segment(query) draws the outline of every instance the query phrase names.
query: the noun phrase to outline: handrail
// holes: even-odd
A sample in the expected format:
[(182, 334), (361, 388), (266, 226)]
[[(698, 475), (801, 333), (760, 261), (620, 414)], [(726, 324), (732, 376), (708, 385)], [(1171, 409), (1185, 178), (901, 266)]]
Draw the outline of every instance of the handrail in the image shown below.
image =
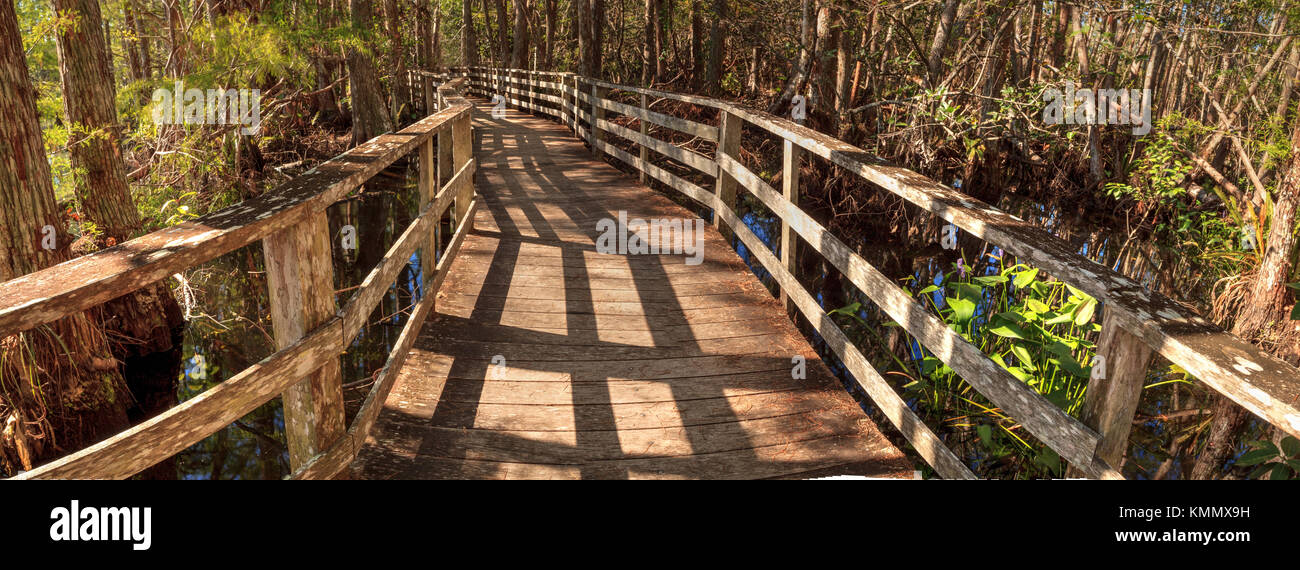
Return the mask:
[[(432, 300), (471, 225), (478, 202), (474, 196), (471, 121), (474, 106), (461, 95), (466, 80), (456, 79), (438, 87), (440, 110), (398, 132), (380, 135), (257, 198), (80, 258), (0, 284), (0, 337), (89, 308), (261, 239), (266, 250), (277, 351), (269, 357), (167, 411), (96, 444), (18, 475), (15, 479), (60, 478), (126, 478), (198, 442), (283, 392), (285, 399), (285, 420), (294, 477), (332, 477), (349, 464), (359, 441), (363, 442), (412, 342), (433, 304)], [(370, 273), (344, 308), (321, 311), (321, 307), (335, 307), (325, 209), (398, 159), (416, 149), (420, 151), (420, 213)], [(337, 362), (416, 248), (431, 265), (438, 243), (434, 236), (439, 219), (451, 208), (456, 232), (437, 267), (425, 267), (423, 295), (349, 431), (342, 432), (343, 415)], [(312, 382), (325, 397), (295, 394), (313, 389)]]
[[(792, 276), (786, 246), (778, 258), (740, 222), (733, 209), (735, 185), (743, 186), (781, 219), (784, 245), (799, 235), (923, 345), (1083, 473), (1096, 477), (1119, 478), (1114, 466), (1122, 457), (1147, 368), (1156, 352), (1284, 432), (1300, 437), (1300, 370), (1217, 327), (1168, 298), (1145, 290), (1133, 280), (1084, 256), (1045, 230), (907, 169), (894, 166), (864, 150), (785, 119), (718, 99), (617, 84), (574, 74), (476, 67), (450, 69), (469, 79), (470, 93), (502, 94), (510, 104), (558, 118), (592, 146), (710, 208), (747, 247), (778, 283), (784, 296), (807, 317), (879, 407), (944, 477), (967, 477), (970, 471), (926, 428)], [(798, 158), (803, 152), (824, 158), (1097, 298), (1104, 310), (1098, 354), (1105, 355), (1109, 376), (1090, 381), (1080, 422), (1020, 382), (948, 327), (797, 206)], [(742, 123), (749, 123), (785, 141), (784, 189), (777, 191), (743, 166), (736, 157)], [(718, 151), (705, 167), (693, 159), (700, 155), (647, 135), (646, 121), (717, 142)], [(645, 97), (668, 99), (719, 110), (717, 127), (649, 111)], [(711, 192), (646, 160), (650, 150), (715, 177), (716, 188)], [(607, 110), (641, 120), (640, 132), (604, 119)], [(608, 99), (611, 89), (641, 95), (640, 108)], [(640, 158), (605, 140), (607, 134), (617, 135), (641, 150)]]

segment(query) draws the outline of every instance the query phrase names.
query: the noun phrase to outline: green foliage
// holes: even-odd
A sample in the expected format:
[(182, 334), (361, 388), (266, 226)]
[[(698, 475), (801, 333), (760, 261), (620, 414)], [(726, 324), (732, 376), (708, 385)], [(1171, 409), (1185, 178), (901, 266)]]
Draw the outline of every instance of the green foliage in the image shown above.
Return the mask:
[(1251, 450), (1245, 452), (1236, 460), (1235, 465), (1246, 467), (1256, 467), (1248, 476), (1253, 479), (1259, 479), (1265, 476), (1272, 480), (1287, 480), (1296, 479), (1300, 474), (1300, 440), (1292, 436), (1282, 438), (1280, 447), (1269, 441), (1252, 441), (1247, 443)]
[[(992, 360), (1066, 412), (1076, 414), (1082, 404), (1096, 348), (1093, 340), (1101, 325), (1095, 321), (1099, 301), (1060, 281), (1040, 279), (1039, 270), (1022, 264), (1002, 268), (1001, 261), (985, 275), (977, 275), (967, 266), (965, 276), (959, 267), (943, 275), (939, 285), (927, 285), (912, 294), (937, 313), (949, 327), (987, 354)], [(890, 373), (907, 377), (909, 381), (903, 386), (904, 398), (922, 403), (929, 416), (942, 417), (951, 427), (974, 429), (986, 462), (1019, 464), (1022, 476), (1063, 477), (1062, 462), (1056, 453), (1026, 435), (1018, 423), (985, 399), (936, 356), (927, 351), (919, 351), (912, 366), (895, 358), (897, 369)], [(858, 302), (830, 312), (848, 317), (871, 335), (877, 335), (861, 315), (863, 308)]]
[(1105, 193), (1114, 199), (1131, 198), (1141, 202), (1154, 202), (1167, 204), (1184, 192), (1182, 183), (1193, 167), (1191, 162), (1177, 146), (1174, 137), (1166, 132), (1171, 119), (1167, 117), (1156, 122), (1154, 132), (1145, 138), (1146, 144), (1140, 157), (1135, 161), (1131, 179), (1132, 184), (1113, 182), (1105, 184)]

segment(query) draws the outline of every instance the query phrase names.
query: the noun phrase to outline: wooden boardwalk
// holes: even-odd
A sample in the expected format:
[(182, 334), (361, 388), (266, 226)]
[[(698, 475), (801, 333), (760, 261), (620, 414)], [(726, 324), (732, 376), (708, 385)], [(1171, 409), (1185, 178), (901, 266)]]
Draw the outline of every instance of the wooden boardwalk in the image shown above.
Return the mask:
[[(627, 218), (696, 220), (693, 214), (597, 158), (561, 125), (509, 109), (504, 119), (492, 119), (487, 104), (480, 99), (475, 121), (476, 188), (483, 202), (430, 315), (353, 467), (354, 475), (366, 478), (796, 478), (845, 474), (910, 478), (914, 466), (868, 420), (788, 319), (782, 306), (767, 292), (717, 231), (707, 224), (703, 264), (687, 266), (684, 255), (614, 255), (596, 253), (597, 222), (626, 212)], [(794, 356), (806, 358), (806, 379), (792, 379)]]

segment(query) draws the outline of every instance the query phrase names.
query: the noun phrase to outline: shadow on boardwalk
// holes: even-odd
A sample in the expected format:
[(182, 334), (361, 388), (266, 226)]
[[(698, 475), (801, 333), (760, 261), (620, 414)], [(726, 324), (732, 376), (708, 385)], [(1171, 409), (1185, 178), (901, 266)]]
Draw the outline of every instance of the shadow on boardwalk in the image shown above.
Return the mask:
[[(711, 225), (706, 232), (703, 264), (687, 266), (684, 255), (611, 255), (596, 253), (597, 222), (627, 212), (627, 218), (694, 220), (693, 214), (594, 157), (564, 126), (512, 110), (494, 120), (481, 100), (476, 119), (477, 190), (483, 205), (415, 346), (353, 471), (364, 478), (731, 478), (802, 477), (847, 474), (911, 477), (912, 465), (870, 422), (788, 320), (783, 310)], [(792, 378), (795, 356), (806, 361), (806, 378)]]

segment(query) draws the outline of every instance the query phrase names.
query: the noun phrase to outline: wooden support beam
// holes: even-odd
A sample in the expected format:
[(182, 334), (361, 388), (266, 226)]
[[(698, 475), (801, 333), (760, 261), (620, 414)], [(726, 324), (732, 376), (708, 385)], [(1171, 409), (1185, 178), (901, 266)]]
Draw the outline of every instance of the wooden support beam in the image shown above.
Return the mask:
[[(419, 208), (423, 209), (432, 201), (441, 185), (437, 183), (438, 173), (438, 165), (435, 157), (437, 144), (431, 140), (420, 146), (419, 157), (419, 180), (418, 184), (419, 198)], [(420, 256), (422, 272), (421, 291), (425, 291), (423, 286), (430, 282), (434, 271), (439, 243), (439, 235), (438, 228), (441, 215), (436, 215), (427, 239)]]
[(1128, 445), (1128, 438), (1148, 369), (1153, 357), (1153, 350), (1140, 338), (1123, 329), (1112, 311), (1105, 311), (1097, 354), (1100, 359), (1092, 364), (1096, 372), (1088, 385), (1080, 415), (1083, 423), (1101, 435), (1095, 455), (1118, 469)]
[[(335, 299), (328, 218), (324, 210), (319, 210), (300, 223), (275, 233), (262, 240), (270, 294), (270, 305), (276, 349), (284, 350), (303, 338), (312, 329), (334, 317), (338, 309)], [(345, 433), (340, 364), (336, 358), (332, 358), (283, 392), (284, 418), (291, 468), (295, 469), (332, 444)]]
[[(715, 162), (719, 162), (719, 157), (726, 155), (739, 163), (740, 141), (743, 121), (740, 117), (724, 110), (720, 113), (719, 136), (715, 158)], [(719, 203), (728, 208), (735, 209), (737, 181), (733, 176), (723, 169), (719, 169), (716, 179), (715, 194)], [(722, 217), (715, 212), (713, 219), (714, 225), (729, 243), (734, 234), (722, 221)]]
[[(799, 203), (800, 158), (804, 150), (789, 140), (783, 140), (782, 194), (785, 200), (797, 207)], [(781, 231), (780, 252), (782, 265), (789, 271), (791, 275), (796, 275), (798, 236), (791, 228), (789, 223), (782, 218), (781, 225)], [(797, 308), (790, 300), (787, 292), (783, 286), (780, 292), (780, 301), (786, 308), (787, 312), (793, 315)]]
[(592, 90), (592, 111), (590, 129), (592, 139), (591, 143), (593, 152), (599, 157), (603, 154), (596, 142), (597, 141), (604, 141), (605, 137), (598, 125), (599, 121), (603, 120), (606, 114), (604, 107), (600, 105), (600, 101), (606, 98), (609, 92), (609, 88), (597, 85), (593, 85)]
[[(452, 154), (451, 158), (454, 169), (458, 171), (472, 160), (473, 146), (471, 116), (467, 115), (452, 124), (451, 134)], [(458, 232), (461, 225), (472, 220), (468, 220), (468, 208), (474, 193), (472, 177), (470, 183), (463, 186), (456, 199), (454, 213), (456, 222), (455, 227)]]
[[(648, 121), (644, 119), (639, 119), (640, 129), (640, 134), (644, 137), (649, 137)], [(649, 149), (644, 145), (640, 145), (640, 158), (643, 164), (648, 162), (648, 156)], [(640, 94), (640, 109), (648, 111), (648, 97), (644, 94)], [(639, 180), (641, 184), (646, 184), (648, 174), (643, 170), (639, 170)]]

